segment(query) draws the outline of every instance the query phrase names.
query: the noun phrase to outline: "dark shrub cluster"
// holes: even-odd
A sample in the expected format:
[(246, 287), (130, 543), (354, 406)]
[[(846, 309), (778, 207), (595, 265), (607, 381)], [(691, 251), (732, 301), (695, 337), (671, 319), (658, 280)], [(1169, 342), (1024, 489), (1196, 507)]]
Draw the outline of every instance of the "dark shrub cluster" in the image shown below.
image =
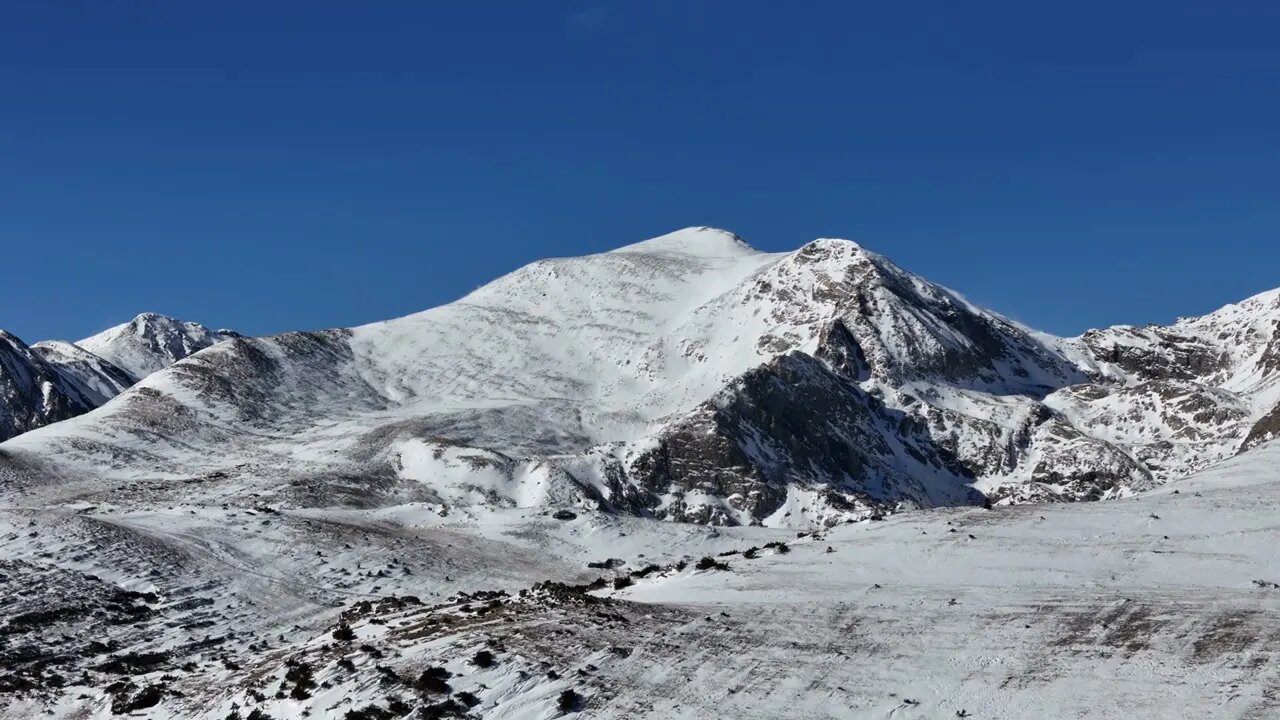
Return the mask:
[(449, 671), (442, 667), (432, 667), (422, 672), (415, 684), (415, 686), (419, 691), (424, 692), (447, 694), (452, 692), (451, 686), (446, 682), (452, 675)]
[(582, 703), (582, 696), (573, 689), (567, 689), (560, 694), (557, 703), (557, 708), (563, 713), (573, 712), (579, 709)]

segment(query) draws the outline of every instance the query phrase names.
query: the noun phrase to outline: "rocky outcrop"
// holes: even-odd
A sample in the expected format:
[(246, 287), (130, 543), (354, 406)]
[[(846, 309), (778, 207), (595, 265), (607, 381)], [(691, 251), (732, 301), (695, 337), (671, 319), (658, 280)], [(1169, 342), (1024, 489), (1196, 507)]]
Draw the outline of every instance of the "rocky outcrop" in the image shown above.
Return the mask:
[(1278, 405), (1269, 412), (1260, 418), (1250, 429), (1241, 447), (1242, 452), (1252, 449), (1262, 444), (1273, 440), (1280, 439), (1280, 405)]

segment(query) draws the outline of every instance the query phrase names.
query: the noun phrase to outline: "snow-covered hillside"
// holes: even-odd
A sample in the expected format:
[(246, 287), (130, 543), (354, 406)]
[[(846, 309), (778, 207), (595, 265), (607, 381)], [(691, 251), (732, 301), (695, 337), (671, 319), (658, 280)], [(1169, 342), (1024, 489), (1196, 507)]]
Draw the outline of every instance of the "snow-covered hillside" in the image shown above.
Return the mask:
[[(1271, 718), (1280, 713), (1280, 671), (1272, 660), (1280, 626), (1280, 533), (1272, 509), (1280, 500), (1280, 445), (1272, 443), (1144, 496), (1107, 502), (942, 509), (800, 533), (757, 527), (714, 528), (591, 511), (554, 517), (544, 510), (471, 506), (446, 513), (424, 501), (374, 507), (289, 507), (269, 497), (238, 496), (227, 477), (141, 480), (39, 505), (1, 508), (0, 716), (200, 718), (467, 718), (981, 718), (1076, 717), (1125, 719)], [(40, 471), (0, 454), (0, 478)]]
[(0, 441), (29, 430), (81, 414), (99, 406), (148, 375), (217, 342), (237, 335), (228, 331), (211, 331), (199, 325), (153, 314), (144, 314), (127, 324), (116, 327), (75, 344), (64, 341), (42, 341), (29, 346), (13, 335), (0, 330)]
[[(453, 303), (399, 319), (351, 329), (229, 340), (149, 377), (99, 412), (17, 439), (6, 448), (73, 473), (119, 480), (223, 473), (241, 481), (245, 492), (271, 493), (291, 502), (351, 502), (363, 494), (347, 487), (376, 482), (377, 496), (359, 502), (429, 499), (444, 508), (477, 503), (511, 507), (578, 506), (699, 523), (810, 527), (912, 507), (1121, 497), (1193, 471), (1236, 453), (1280, 400), (1276, 323), (1280, 321), (1280, 293), (1271, 293), (1170, 328), (1115, 328), (1065, 340), (1034, 332), (968, 302), (850, 241), (816, 240), (790, 253), (760, 253), (725, 231), (695, 227), (598, 255), (540, 261), (501, 278)], [(80, 344), (120, 360), (139, 337), (144, 347), (187, 348), (214, 334), (182, 333), (146, 316)], [(108, 336), (118, 349), (100, 349)]]

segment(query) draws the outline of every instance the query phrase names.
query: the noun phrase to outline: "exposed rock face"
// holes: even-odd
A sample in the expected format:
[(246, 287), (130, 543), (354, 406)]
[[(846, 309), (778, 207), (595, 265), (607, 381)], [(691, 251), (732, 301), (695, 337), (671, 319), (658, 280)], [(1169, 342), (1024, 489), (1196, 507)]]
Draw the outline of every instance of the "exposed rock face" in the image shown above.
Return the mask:
[(34, 428), (78, 415), (92, 408), (93, 403), (51, 365), (18, 338), (0, 330), (0, 440), (4, 440)]
[(1046, 401), (1083, 431), (1120, 447), (1160, 481), (1177, 478), (1264, 442), (1268, 436), (1269, 412), (1280, 399), (1280, 367), (1275, 360), (1280, 342), (1280, 289), (1255, 296), (1202, 317), (1182, 319), (1170, 327), (1119, 327), (1088, 332), (1073, 343), (1087, 354), (1084, 360), (1097, 384), (1066, 388), (1050, 396)]
[(1242, 445), (1242, 451), (1251, 449), (1271, 440), (1280, 439), (1280, 406), (1279, 404), (1252, 426)]
[[(785, 507), (790, 495), (801, 491), (819, 495), (834, 509), (855, 510), (906, 502), (922, 505), (981, 503), (983, 498), (964, 483), (965, 477), (944, 449), (933, 445), (917, 420), (891, 409), (813, 357), (795, 351), (750, 372), (689, 415), (665, 428), (656, 447), (640, 455), (631, 467), (634, 479), (645, 490), (676, 499), (659, 510), (657, 515), (675, 520), (701, 522), (762, 522)], [(952, 477), (952, 483), (928, 482), (926, 478)], [(698, 496), (699, 502), (690, 507), (687, 496)], [(724, 500), (717, 507), (706, 498)]]
[(128, 388), (136, 382), (136, 378), (117, 366), (73, 344), (62, 341), (42, 341), (31, 346), (31, 350), (60, 372), (62, 376), (74, 385), (83, 397), (96, 407)]
[(1081, 339), (1082, 343), (1099, 362), (1115, 366), (1126, 375), (1145, 380), (1191, 380), (1217, 372), (1225, 367), (1226, 359), (1224, 351), (1201, 338), (1181, 335), (1172, 329), (1155, 327), (1143, 328), (1120, 327), (1086, 332)]

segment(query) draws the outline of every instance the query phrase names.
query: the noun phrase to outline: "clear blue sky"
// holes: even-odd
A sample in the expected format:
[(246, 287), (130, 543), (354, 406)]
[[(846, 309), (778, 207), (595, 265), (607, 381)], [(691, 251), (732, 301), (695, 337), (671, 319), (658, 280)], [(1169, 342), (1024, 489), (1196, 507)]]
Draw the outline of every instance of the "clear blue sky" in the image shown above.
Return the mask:
[(764, 250), (790, 249), (818, 236), (850, 237), (975, 300), (1046, 330), (1067, 334), (1110, 323), (1172, 321), (1280, 284), (1280, 3), (1191, 1), (1070, 3), (676, 1), (506, 2), (0, 0), (0, 325), (27, 339), (78, 338), (147, 309), (256, 334), (380, 321), (444, 302), (537, 257), (595, 252), (689, 225), (725, 226)]

